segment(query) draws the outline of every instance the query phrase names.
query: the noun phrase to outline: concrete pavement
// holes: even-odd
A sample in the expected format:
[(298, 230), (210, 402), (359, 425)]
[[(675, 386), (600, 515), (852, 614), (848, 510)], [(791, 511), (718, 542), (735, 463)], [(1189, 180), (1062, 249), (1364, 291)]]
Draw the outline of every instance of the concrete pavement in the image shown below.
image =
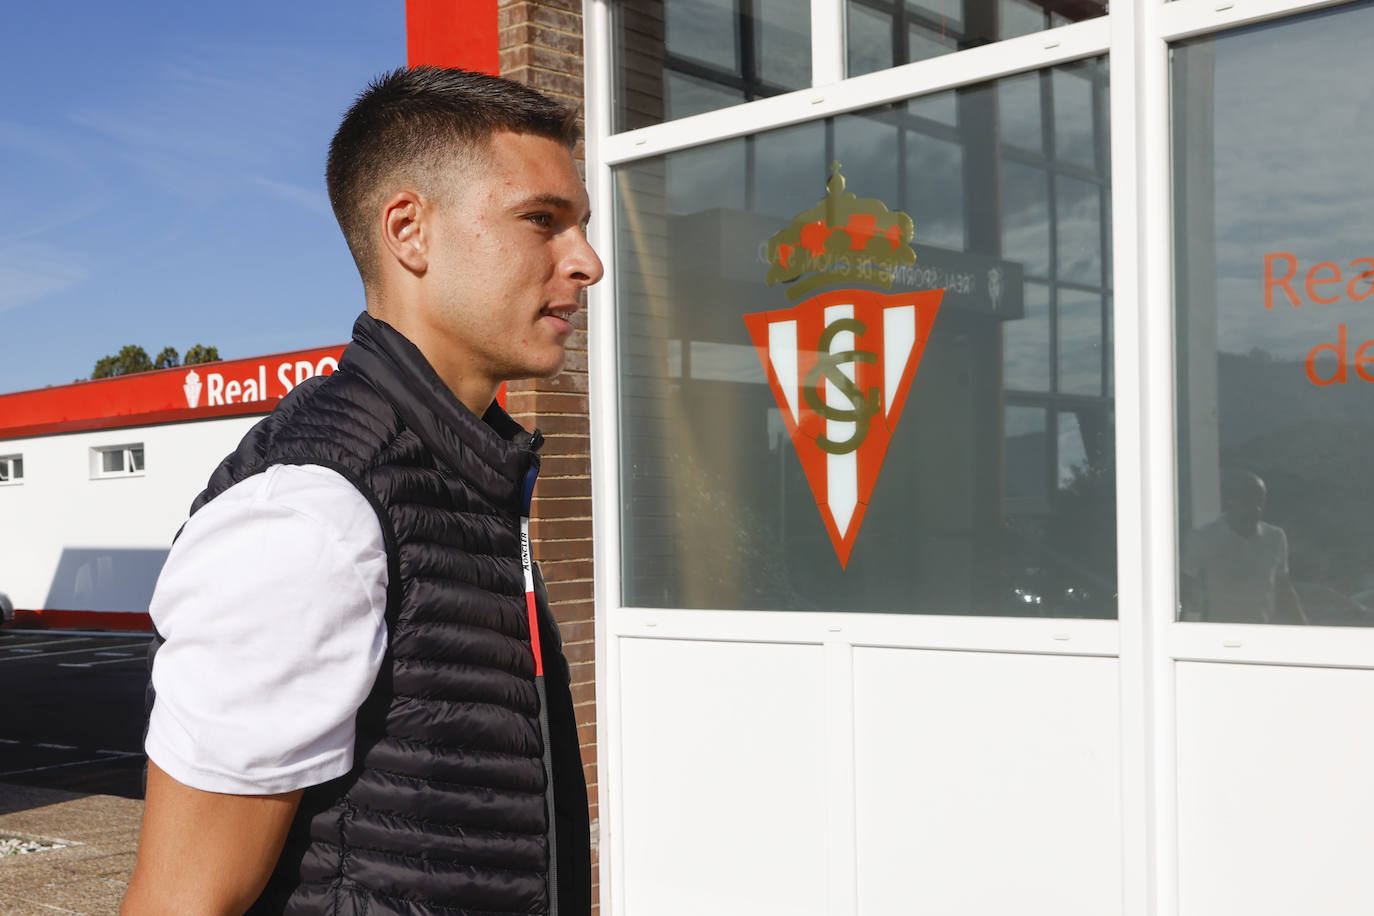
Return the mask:
[(142, 806), (141, 800), (0, 783), (0, 836), (21, 836), (65, 843), (67, 847), (0, 857), (0, 914), (7, 916), (56, 916), (60, 914), (89, 914), (93, 916), (115, 916), (134, 864)]

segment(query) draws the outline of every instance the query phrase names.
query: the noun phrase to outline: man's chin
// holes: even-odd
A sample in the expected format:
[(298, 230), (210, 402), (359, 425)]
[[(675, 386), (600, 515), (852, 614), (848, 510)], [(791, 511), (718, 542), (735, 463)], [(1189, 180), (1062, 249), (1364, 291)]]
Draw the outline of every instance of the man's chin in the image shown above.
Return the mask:
[(550, 380), (556, 378), (562, 373), (565, 362), (565, 355), (561, 351), (557, 358), (537, 363), (532, 362), (522, 367), (505, 380), (509, 381), (538, 380)]

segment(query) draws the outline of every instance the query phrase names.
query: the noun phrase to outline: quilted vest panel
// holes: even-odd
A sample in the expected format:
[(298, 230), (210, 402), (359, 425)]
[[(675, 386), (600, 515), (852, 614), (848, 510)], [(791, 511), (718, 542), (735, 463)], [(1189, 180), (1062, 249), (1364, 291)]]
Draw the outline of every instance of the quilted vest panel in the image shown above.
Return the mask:
[[(354, 769), (340, 779), (306, 790), (280, 860), (252, 914), (405, 914), (415, 916), (559, 913), (568, 916), (589, 912), (590, 870), (585, 782), (582, 778), (566, 663), (539, 581), (540, 627), (548, 693), (545, 705), (536, 682), (520, 556), (519, 519), (526, 506), (526, 475), (537, 472), (539, 436), (528, 434), (495, 405), (481, 421), (457, 403), (410, 342), (387, 326), (363, 314), (336, 373), (295, 389), (215, 471), (192, 513), (234, 484), (275, 464), (314, 464), (332, 468), (354, 483), (378, 513), (389, 557), (388, 649), (376, 683), (359, 712)], [(557, 789), (557, 831), (550, 822), (550, 772)]]

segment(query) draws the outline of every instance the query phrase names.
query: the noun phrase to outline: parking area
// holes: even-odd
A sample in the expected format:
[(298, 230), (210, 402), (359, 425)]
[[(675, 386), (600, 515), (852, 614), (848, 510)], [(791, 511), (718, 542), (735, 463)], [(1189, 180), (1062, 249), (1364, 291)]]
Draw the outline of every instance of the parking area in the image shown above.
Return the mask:
[(4, 783), (142, 798), (144, 694), (147, 681), (146, 656), (150, 635), (125, 633), (109, 634), (0, 630), (0, 770), (0, 783)]

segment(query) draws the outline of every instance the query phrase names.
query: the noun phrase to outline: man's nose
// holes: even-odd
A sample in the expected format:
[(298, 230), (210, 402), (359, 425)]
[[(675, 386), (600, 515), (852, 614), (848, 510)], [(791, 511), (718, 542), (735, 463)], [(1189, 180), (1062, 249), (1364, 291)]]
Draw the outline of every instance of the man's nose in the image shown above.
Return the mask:
[(568, 276), (581, 282), (584, 287), (593, 285), (600, 281), (604, 274), (604, 267), (599, 257), (584, 234), (580, 232), (575, 237), (573, 248), (565, 260), (565, 267)]

